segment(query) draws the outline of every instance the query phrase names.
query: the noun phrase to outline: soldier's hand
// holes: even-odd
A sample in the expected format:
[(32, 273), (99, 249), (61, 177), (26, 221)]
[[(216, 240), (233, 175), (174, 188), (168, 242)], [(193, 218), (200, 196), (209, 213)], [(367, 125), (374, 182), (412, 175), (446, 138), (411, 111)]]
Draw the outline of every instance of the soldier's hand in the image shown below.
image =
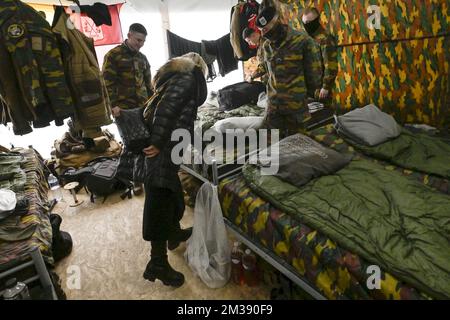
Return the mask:
[(143, 151), (146, 156), (146, 157), (151, 158), (157, 156), (160, 152), (160, 150), (154, 146), (152, 145), (144, 149), (143, 150)]
[(121, 108), (119, 107), (115, 107), (111, 109), (112, 113), (112, 115), (116, 118), (120, 116)]
[(252, 75), (248, 75), (250, 76), (247, 76), (246, 81), (250, 83), (254, 82), (253, 81), (253, 79)]
[(329, 94), (329, 90), (327, 90), (323, 88), (320, 90), (319, 99), (321, 99), (322, 100), (327, 98)]

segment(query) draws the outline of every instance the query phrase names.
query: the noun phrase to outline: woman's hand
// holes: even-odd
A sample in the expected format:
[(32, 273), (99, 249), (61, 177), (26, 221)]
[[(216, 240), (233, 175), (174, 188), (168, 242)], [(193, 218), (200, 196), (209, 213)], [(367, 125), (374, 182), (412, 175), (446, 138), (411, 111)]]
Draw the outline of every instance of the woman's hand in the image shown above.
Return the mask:
[(160, 152), (160, 150), (154, 146), (152, 145), (144, 149), (143, 150), (143, 151), (146, 156), (146, 157), (151, 158), (157, 156)]

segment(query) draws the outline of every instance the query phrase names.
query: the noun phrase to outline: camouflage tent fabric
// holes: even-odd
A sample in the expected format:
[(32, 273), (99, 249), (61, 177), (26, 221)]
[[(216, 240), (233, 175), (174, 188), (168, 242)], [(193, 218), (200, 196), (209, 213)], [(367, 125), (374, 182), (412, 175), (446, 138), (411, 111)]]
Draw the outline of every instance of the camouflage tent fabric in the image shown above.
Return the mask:
[[(401, 123), (424, 123), (441, 128), (450, 126), (450, 79), (449, 75), (450, 55), (450, 5), (448, 1), (434, 0), (415, 1), (411, 0), (382, 1), (368, 0), (351, 1), (329, 0), (279, 0), (286, 19), (294, 28), (301, 29), (301, 13), (303, 8), (313, 5), (322, 11), (321, 22), (338, 40), (338, 58), (339, 72), (335, 82), (334, 103), (338, 112), (344, 112), (352, 108), (361, 107), (373, 102), (384, 111), (391, 114)], [(375, 29), (369, 28), (368, 22), (374, 22)], [(378, 30), (376, 24), (378, 12), (380, 17)]]

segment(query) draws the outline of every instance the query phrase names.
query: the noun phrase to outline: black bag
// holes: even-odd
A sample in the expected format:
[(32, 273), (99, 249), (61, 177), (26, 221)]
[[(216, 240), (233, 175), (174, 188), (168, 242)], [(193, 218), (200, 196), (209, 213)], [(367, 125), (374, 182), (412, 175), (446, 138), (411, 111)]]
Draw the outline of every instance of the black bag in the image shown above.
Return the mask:
[(246, 82), (242, 82), (238, 83), (225, 87), (218, 92), (218, 97), (219, 109), (222, 111), (230, 111), (237, 108), (247, 104), (251, 104), (256, 105), (260, 94), (265, 91), (266, 87), (262, 82), (255, 81), (250, 83)]
[(122, 200), (126, 197), (131, 198), (132, 183), (130, 181), (117, 176), (117, 171), (119, 163), (118, 159), (105, 157), (97, 159), (91, 162), (85, 167), (78, 170), (70, 169), (63, 173), (62, 178), (65, 183), (75, 181), (79, 182), (81, 186), (85, 187), (91, 194), (91, 202), (94, 202), (94, 196), (100, 196), (104, 197), (104, 201), (106, 200), (107, 196), (113, 193), (117, 190), (126, 189), (125, 193), (122, 194)]
[(144, 110), (141, 108), (134, 108), (136, 109), (125, 110), (121, 110), (120, 116), (115, 120), (118, 128), (119, 133), (123, 141), (126, 150), (135, 153), (141, 153), (143, 149), (150, 145), (150, 132), (145, 123), (143, 115)]
[(66, 232), (60, 230), (60, 226), (62, 222), (62, 217), (56, 214), (50, 214), (50, 221), (52, 229), (52, 251), (55, 262), (57, 262), (69, 255), (72, 252), (73, 242), (70, 234)]

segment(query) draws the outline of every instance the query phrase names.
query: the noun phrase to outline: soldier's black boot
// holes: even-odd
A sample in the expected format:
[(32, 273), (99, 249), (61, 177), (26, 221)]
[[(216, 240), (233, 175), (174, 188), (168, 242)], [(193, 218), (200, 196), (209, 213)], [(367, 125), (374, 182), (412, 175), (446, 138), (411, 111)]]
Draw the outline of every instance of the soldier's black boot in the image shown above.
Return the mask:
[(168, 261), (166, 243), (166, 241), (152, 241), (151, 259), (147, 266), (143, 276), (145, 279), (153, 282), (157, 279), (163, 282), (164, 285), (175, 287), (181, 287), (184, 283), (184, 276), (182, 273), (178, 272), (171, 267)]
[(172, 251), (173, 250), (174, 250), (178, 247), (181, 242), (185, 242), (186, 241), (191, 237), (193, 229), (191, 226), (190, 228), (184, 229), (180, 229), (173, 234), (170, 238), (168, 242), (168, 249)]

